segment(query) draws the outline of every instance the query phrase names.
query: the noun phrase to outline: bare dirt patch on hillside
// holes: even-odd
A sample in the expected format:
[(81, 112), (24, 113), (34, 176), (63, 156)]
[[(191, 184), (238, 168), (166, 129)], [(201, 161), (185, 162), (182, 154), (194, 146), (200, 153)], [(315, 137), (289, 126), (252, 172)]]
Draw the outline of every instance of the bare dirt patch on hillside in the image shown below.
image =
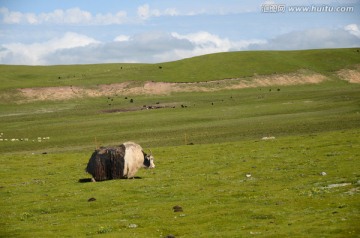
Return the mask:
[(263, 76), (257, 76), (245, 78), (235, 78), (204, 82), (184, 83), (154, 82), (155, 81), (137, 82), (127, 82), (112, 84), (107, 84), (90, 87), (70, 86), (64, 87), (49, 87), (27, 88), (17, 89), (27, 101), (52, 100), (66, 100), (75, 98), (94, 97), (120, 95), (126, 96), (131, 95), (164, 95), (176, 92), (207, 92), (225, 90), (260, 87), (277, 86), (297, 85), (302, 84), (314, 84), (323, 82), (328, 79), (324, 75), (312, 73), (297, 72), (299, 73), (287, 74), (279, 74)]
[(345, 69), (341, 70), (338, 72), (338, 76), (343, 80), (345, 80), (351, 83), (360, 83), (360, 65), (356, 65), (358, 66), (354, 69)]

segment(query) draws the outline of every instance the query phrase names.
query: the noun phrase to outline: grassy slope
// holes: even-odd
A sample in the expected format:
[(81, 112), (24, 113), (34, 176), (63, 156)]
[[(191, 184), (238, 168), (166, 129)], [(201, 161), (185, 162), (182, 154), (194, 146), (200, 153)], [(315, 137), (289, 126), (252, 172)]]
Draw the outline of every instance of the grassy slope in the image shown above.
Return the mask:
[[(203, 143), (213, 143), (258, 138), (271, 135), (283, 135), (300, 134), (332, 130), (357, 128), (359, 124), (359, 117), (358, 110), (360, 99), (359, 86), (340, 82), (329, 82), (318, 85), (285, 87), (281, 87), (280, 91), (263, 88), (205, 93), (182, 93), (159, 97), (141, 96), (134, 97), (134, 104), (121, 97), (115, 98), (109, 108), (106, 97), (58, 102), (40, 102), (29, 104), (10, 104), (3, 108), (0, 114), (0, 121), (2, 128), (3, 138), (28, 138), (32, 140), (38, 137), (51, 137), (51, 140), (40, 143), (0, 143), (1, 152), (40, 150), (38, 149), (55, 150), (74, 147), (78, 149), (95, 147), (95, 139), (101, 144), (119, 143), (125, 140), (133, 140), (148, 146), (164, 146), (184, 144), (185, 133), (188, 141), (196, 144)], [(144, 105), (155, 105), (156, 101), (162, 104), (172, 103), (178, 107), (156, 110), (145, 110), (122, 113), (102, 113), (103, 109), (131, 109), (135, 107), (140, 108)], [(181, 104), (187, 105), (187, 108), (180, 108)]]
[[(49, 66), (10, 66), (0, 65), (1, 79), (0, 89), (7, 89), (23, 87), (56, 86), (107, 84), (132, 80), (141, 81), (154, 80), (152, 81), (175, 82), (190, 82), (203, 81), (253, 76), (254, 74), (263, 75), (278, 73), (285, 73), (294, 72), (301, 69), (327, 74), (343, 68), (350, 67), (355, 64), (359, 64), (360, 53), (355, 49), (333, 49), (329, 50), (284, 51), (233, 52), (213, 54), (172, 62), (157, 64), (115, 64), (93, 65)], [(158, 69), (160, 65), (163, 69)]]
[[(262, 237), (358, 237), (360, 231), (358, 225), (360, 208), (357, 191), (360, 175), (358, 171), (360, 151), (360, 130), (323, 133), (304, 136), (283, 137), (273, 141), (250, 140), (239, 142), (216, 144), (154, 148), (153, 152), (157, 155), (157, 168), (151, 171), (142, 169), (138, 174), (143, 179), (112, 181), (93, 183), (78, 183), (77, 179), (88, 176), (82, 170), (85, 166), (89, 152), (70, 153), (7, 155), (1, 157), (0, 161), (3, 165), (0, 170), (1, 181), (0, 198), (1, 216), (0, 220), (1, 234), (5, 237), (46, 237), (50, 236), (73, 237), (95, 236), (108, 237), (164, 237), (169, 234), (173, 234), (177, 237), (251, 237), (255, 235)], [(177, 204), (183, 207), (183, 213), (174, 213), (171, 208)], [(330, 184), (350, 183), (350, 185), (336, 188), (325, 188)], [(87, 202), (92, 197), (96, 198), (96, 202)], [(320, 172), (326, 172), (327, 176), (321, 176)], [(131, 228), (130, 224), (136, 224), (137, 228)], [(245, 174), (252, 174), (251, 178), (247, 178)]]
[[(260, 88), (203, 93), (198, 92), (180, 93), (164, 96), (136, 96), (133, 104), (121, 97), (114, 99), (112, 109), (127, 109), (159, 102), (177, 104), (176, 109), (147, 110), (123, 113), (101, 113), (107, 106), (107, 98), (86, 98), (79, 100), (38, 102), (19, 104), (10, 100), (0, 103), (0, 122), (3, 138), (24, 138), (51, 137), (40, 142), (0, 142), (1, 155), (0, 160), (0, 236), (9, 237), (85, 236), (160, 237), (173, 234), (177, 237), (303, 237), (357, 237), (360, 233), (358, 226), (359, 216), (359, 187), (360, 89), (359, 85), (334, 80), (315, 85), (281, 87), (279, 91)], [(134, 140), (151, 149), (155, 155), (157, 168), (151, 171), (142, 170), (137, 174), (144, 179), (109, 181), (98, 183), (78, 183), (79, 178), (90, 177), (83, 170), (95, 144), (95, 138), (98, 145), (116, 144), (128, 140)], [(326, 74), (338, 69), (360, 63), (357, 58), (351, 58), (354, 50), (274, 52), (243, 52), (247, 57), (262, 58), (258, 54), (269, 54), (284, 59), (285, 55), (294, 54), (284, 65), (271, 63), (272, 68), (284, 72), (305, 68)], [(53, 85), (60, 83), (55, 75), (63, 69), (71, 69), (80, 74), (86, 69), (96, 69), (98, 78), (84, 79), (68, 77), (63, 83), (90, 84), (116, 81), (116, 77), (106, 70), (120, 65), (99, 65), (93, 66), (64, 66), (44, 67), (6, 66), (15, 69), (19, 81), (6, 81), (4, 88), (13, 88), (26, 82), (18, 75), (28, 75), (26, 84), (30, 86)], [(130, 65), (137, 68), (134, 79), (148, 80), (141, 75), (153, 72), (161, 82), (172, 65), (174, 74), (172, 80), (176, 81), (193, 75), (198, 76), (195, 69), (185, 71), (192, 65), (198, 65), (198, 71), (206, 72), (202, 58), (195, 58), (184, 61), (165, 63), (161, 70), (155, 65)], [(239, 76), (229, 62), (237, 62), (240, 53), (228, 53), (228, 58), (224, 54), (204, 56), (210, 65), (216, 66), (212, 57), (222, 57), (228, 70), (213, 71), (216, 78), (226, 77), (227, 72)], [(240, 76), (252, 75), (249, 64), (258, 64), (249, 62), (239, 72)], [(182, 205), (184, 213), (173, 213), (173, 205)], [(329, 189), (323, 187), (350, 182), (347, 186)], [(264, 136), (275, 136), (277, 140), (267, 141), (259, 140)], [(55, 80), (38, 81), (39, 75)], [(91, 197), (97, 198), (96, 202), (86, 202)], [(136, 224), (138, 228), (129, 228), (129, 224)], [(209, 76), (197, 80), (210, 80)], [(306, 57), (314, 64), (306, 63)], [(189, 107), (181, 109), (181, 103)], [(259, 64), (257, 68), (266, 72)], [(249, 172), (253, 177), (245, 178)], [(323, 60), (324, 54), (331, 54)], [(326, 176), (319, 175), (325, 170)], [(183, 145), (190, 142), (196, 145)]]
[[(145, 97), (135, 98), (135, 104), (142, 105), (152, 101), (185, 103), (189, 108), (166, 109), (107, 114), (99, 112), (106, 99), (93, 99), (65, 102), (47, 102), (23, 105), (17, 105), (19, 109), (7, 108), (7, 113), (15, 112), (23, 114), (2, 116), (0, 119), (4, 136), (36, 138), (50, 136), (50, 140), (39, 142), (1, 142), (0, 195), (0, 234), (9, 237), (44, 237), (56, 234), (63, 237), (86, 236), (163, 237), (168, 234), (173, 234), (177, 237), (244, 237), (256, 235), (267, 237), (289, 236), (294, 237), (356, 237), (360, 231), (357, 227), (360, 208), (358, 204), (359, 175), (360, 101), (359, 86), (345, 83), (328, 82), (323, 84), (297, 87), (282, 87), (280, 92), (254, 89), (208, 93), (187, 93), (155, 98)], [(101, 144), (116, 144), (129, 139), (140, 142), (145, 148), (151, 148), (156, 158), (156, 169), (137, 173), (144, 179), (124, 181), (110, 181), (99, 183), (77, 183), (78, 179), (89, 177), (83, 170), (95, 144), (94, 137)], [(171, 208), (176, 205), (183, 205), (184, 213), (174, 213)], [(351, 183), (344, 187), (325, 189), (329, 184)], [(130, 106), (128, 100), (120, 99), (117, 106), (126, 108)], [(262, 136), (277, 136), (275, 141), (261, 141)], [(96, 202), (86, 202), (91, 197), (97, 198)], [(252, 180), (245, 177), (246, 173), (252, 173)], [(43, 112), (49, 109), (59, 109), (52, 112)], [(138, 228), (128, 228), (132, 224), (136, 224)], [(320, 176), (324, 170), (328, 175)], [(196, 145), (183, 145), (190, 142)]]

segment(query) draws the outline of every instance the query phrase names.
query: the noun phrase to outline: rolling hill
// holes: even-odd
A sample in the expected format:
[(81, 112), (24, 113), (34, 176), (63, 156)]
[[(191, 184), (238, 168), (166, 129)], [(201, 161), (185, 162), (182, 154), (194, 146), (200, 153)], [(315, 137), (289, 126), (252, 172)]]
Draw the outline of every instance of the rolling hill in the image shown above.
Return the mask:
[(252, 77), (255, 75), (268, 75), (293, 73), (302, 70), (309, 72), (317, 73), (332, 77), (334, 72), (346, 68), (350, 68), (360, 63), (360, 50), (355, 48), (350, 49), (340, 49), (292, 51), (259, 51), (219, 53), (195, 57), (172, 62), (168, 62), (156, 64), (125, 64), (121, 63), (115, 64), (83, 65), (33, 66), (18, 66), (0, 65), (1, 79), (0, 90), (5, 89), (36, 87), (73, 86), (92, 86), (100, 84), (107, 84), (131, 81), (180, 82), (200, 82), (234, 78), (241, 78)]

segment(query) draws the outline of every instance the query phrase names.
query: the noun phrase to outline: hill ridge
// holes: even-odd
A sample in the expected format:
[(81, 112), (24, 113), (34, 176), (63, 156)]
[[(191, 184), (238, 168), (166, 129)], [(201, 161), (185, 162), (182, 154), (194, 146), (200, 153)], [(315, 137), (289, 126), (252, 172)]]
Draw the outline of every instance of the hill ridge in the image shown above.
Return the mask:
[[(164, 82), (146, 81), (141, 83), (127, 82), (108, 84), (102, 84), (95, 87), (68, 86), (52, 87), (24, 88), (18, 89), (18, 91), (26, 101), (57, 100), (66, 100), (76, 98), (109, 96), (120, 95), (124, 96), (137, 95), (164, 95), (179, 92), (205, 92), (248, 88), (284, 86), (308, 84), (317, 84), (331, 79), (324, 75), (303, 70), (295, 73), (266, 75), (256, 76), (244, 78), (230, 78), (226, 79), (202, 82), (178, 83)], [(356, 70), (344, 69), (335, 73), (340, 79), (348, 81), (350, 83), (360, 83), (360, 65)]]
[(304, 70), (313, 73), (324, 74), (322, 75), (333, 77), (335, 72), (344, 69), (353, 69), (358, 70), (357, 65), (360, 65), (360, 49), (356, 48), (340, 49), (289, 51), (243, 51), (219, 53), (199, 56), (171, 62), (167, 62), (155, 64), (134, 64), (126, 63), (87, 65), (30, 66), (0, 65), (1, 77), (0, 91), (9, 89), (43, 87), (68, 86), (79, 86), (86, 87), (105, 84), (123, 83), (132, 81), (141, 82), (147, 82), (149, 81), (175, 83), (192, 83), (237, 78), (244, 78), (265, 75), (273, 75), (294, 73)]

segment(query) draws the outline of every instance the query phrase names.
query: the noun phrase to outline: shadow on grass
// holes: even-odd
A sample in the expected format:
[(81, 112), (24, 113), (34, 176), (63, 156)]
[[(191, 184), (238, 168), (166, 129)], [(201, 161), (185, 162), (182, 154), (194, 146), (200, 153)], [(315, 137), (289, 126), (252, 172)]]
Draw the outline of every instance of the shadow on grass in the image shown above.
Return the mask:
[[(92, 178), (82, 178), (77, 181), (80, 183), (85, 183), (92, 182)], [(132, 178), (129, 179), (142, 179), (142, 177), (136, 176)], [(95, 181), (97, 182), (101, 182), (110, 181), (108, 180), (104, 180), (100, 181)], [(123, 180), (128, 178), (122, 178), (124, 179), (120, 179)], [(112, 178), (111, 180), (113, 180)]]

